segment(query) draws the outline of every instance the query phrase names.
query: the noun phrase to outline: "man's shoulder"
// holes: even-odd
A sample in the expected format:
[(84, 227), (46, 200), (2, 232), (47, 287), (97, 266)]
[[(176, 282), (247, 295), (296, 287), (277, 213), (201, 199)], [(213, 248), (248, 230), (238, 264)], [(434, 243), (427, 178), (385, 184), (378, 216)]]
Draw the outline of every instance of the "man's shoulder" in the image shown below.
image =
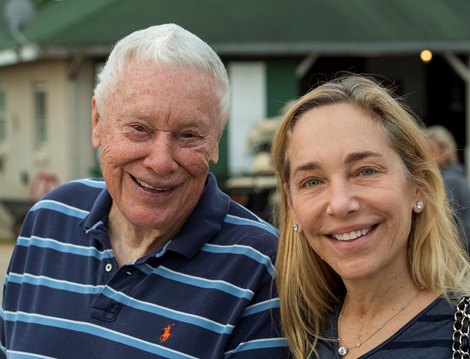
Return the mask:
[(88, 193), (92, 194), (101, 192), (102, 190), (106, 188), (106, 184), (102, 178), (98, 178), (94, 179), (90, 178), (85, 178), (81, 179), (75, 179), (60, 185), (52, 190), (43, 197), (43, 199), (50, 199), (48, 200), (66, 198), (72, 195), (76, 198), (78, 194), (82, 195), (82, 194), (86, 195)]
[(230, 245), (249, 246), (263, 252), (272, 254), (276, 251), (278, 239), (278, 229), (258, 216), (245, 207), (237, 203), (232, 201), (228, 212), (223, 221), (222, 234), (219, 238), (226, 245)]
[(240, 204), (232, 200), (228, 211), (226, 220), (224, 221), (235, 225), (247, 227), (250, 230), (257, 231), (266, 232), (276, 237), (278, 236), (278, 230), (271, 224), (257, 215), (247, 208)]
[(94, 179), (88, 178), (76, 179), (63, 184), (53, 189), (39, 200), (38, 203), (58, 202), (64, 205), (86, 209), (90, 209), (93, 205), (97, 197), (102, 191), (106, 189), (106, 185), (103, 179), (99, 178)]

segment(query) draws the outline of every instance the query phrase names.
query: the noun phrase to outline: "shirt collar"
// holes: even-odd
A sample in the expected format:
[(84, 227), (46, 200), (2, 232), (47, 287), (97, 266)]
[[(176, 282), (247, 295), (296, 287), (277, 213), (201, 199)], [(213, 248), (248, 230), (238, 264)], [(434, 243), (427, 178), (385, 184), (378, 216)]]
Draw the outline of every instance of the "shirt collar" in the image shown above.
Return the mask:
[[(223, 221), (229, 210), (230, 200), (228, 196), (219, 189), (215, 176), (209, 173), (204, 190), (196, 206), (180, 230), (168, 245), (166, 250), (180, 253), (188, 258), (190, 258), (196, 254), (204, 244), (216, 236), (220, 232)], [(81, 223), (82, 228), (87, 232), (94, 231), (107, 232), (107, 226), (108, 216), (112, 201), (112, 199), (107, 188), (104, 188), (98, 196), (91, 210)]]
[(196, 254), (204, 244), (219, 234), (223, 221), (229, 210), (230, 200), (228, 196), (219, 189), (214, 175), (210, 173), (203, 193), (198, 203), (179, 232), (175, 236), (168, 249), (178, 252), (190, 258)]

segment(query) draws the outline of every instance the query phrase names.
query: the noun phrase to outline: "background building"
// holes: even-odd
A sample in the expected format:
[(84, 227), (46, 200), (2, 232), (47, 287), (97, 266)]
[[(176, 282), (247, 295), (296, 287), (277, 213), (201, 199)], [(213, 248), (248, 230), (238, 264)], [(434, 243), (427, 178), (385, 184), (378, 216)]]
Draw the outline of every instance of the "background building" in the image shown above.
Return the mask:
[[(222, 140), (220, 163), (212, 169), (222, 184), (236, 176), (250, 174), (252, 155), (246, 143), (247, 135), (257, 121), (277, 116), (288, 101), (299, 96), (319, 82), (330, 78), (341, 71), (375, 74), (396, 89), (426, 124), (442, 123), (453, 132), (460, 148), (465, 149), (470, 142), (469, 98), (470, 0), (298, 0), (287, 2), (280, 0), (239, 0), (235, 2), (220, 0), (0, 0), (2, 15), (0, 19), (0, 202), (8, 206), (35, 199), (55, 185), (75, 178), (93, 176), (99, 173), (96, 154), (91, 145), (90, 105), (96, 74), (116, 41), (133, 30), (161, 23), (174, 22), (195, 33), (210, 44), (219, 54), (227, 67), (233, 89), (230, 121)], [(0, 227), (11, 226), (13, 218), (6, 208), (0, 208)], [(427, 64), (420, 59), (420, 52), (426, 49), (432, 51), (433, 57)], [(459, 158), (466, 160), (463, 150)]]

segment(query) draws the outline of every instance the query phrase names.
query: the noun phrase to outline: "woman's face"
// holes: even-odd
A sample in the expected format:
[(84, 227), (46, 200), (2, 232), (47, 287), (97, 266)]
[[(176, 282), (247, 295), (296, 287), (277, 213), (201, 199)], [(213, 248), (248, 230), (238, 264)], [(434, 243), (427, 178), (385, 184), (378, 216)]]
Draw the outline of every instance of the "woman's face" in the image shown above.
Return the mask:
[(406, 249), (411, 226), (412, 214), (418, 200), (422, 198), (416, 187), (410, 184), (406, 174), (406, 169), (399, 156), (387, 143), (382, 127), (367, 114), (351, 104), (335, 104), (315, 108), (302, 115), (293, 129), (292, 137), (287, 150), (290, 166), (290, 183), (283, 188), (287, 193), (294, 221), (300, 225), (300, 231), (304, 234), (313, 250), (345, 280), (365, 279), (387, 270), (389, 274), (401, 272), (406, 266)]

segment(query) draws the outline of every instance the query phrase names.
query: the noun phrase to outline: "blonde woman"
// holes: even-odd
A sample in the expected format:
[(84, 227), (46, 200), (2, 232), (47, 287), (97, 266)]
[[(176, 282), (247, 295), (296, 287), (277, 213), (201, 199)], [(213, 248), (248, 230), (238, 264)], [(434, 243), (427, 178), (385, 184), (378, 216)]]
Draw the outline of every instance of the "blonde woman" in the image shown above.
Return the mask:
[(294, 358), (437, 358), (450, 358), (452, 354), (452, 330), (455, 305), (463, 294), (469, 294), (468, 279), (470, 268), (453, 222), (442, 180), (422, 130), (405, 106), (375, 81), (363, 76), (350, 75), (319, 86), (298, 100), (285, 115), (274, 141), (272, 153), (280, 188), (279, 228), (281, 237), (277, 263), (278, 281), (283, 329)]

